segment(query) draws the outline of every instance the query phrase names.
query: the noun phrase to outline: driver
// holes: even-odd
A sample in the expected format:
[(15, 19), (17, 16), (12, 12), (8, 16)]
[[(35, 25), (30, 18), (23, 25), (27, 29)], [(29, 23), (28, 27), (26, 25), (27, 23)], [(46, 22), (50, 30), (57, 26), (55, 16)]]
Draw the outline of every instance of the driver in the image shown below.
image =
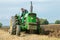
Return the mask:
[(26, 9), (22, 8), (21, 9), (22, 13), (21, 18), (23, 15), (24, 17), (27, 12), (28, 14), (28, 11)]

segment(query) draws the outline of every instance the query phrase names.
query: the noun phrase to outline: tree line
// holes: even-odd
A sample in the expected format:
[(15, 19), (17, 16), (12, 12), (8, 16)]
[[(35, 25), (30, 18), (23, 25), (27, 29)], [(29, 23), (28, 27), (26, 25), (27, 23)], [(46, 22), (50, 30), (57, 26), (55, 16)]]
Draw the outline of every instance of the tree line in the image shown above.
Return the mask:
[[(49, 22), (47, 19), (42, 19), (41, 17), (40, 22), (40, 24), (42, 25), (46, 25), (50, 23)], [(56, 20), (54, 24), (60, 24), (60, 20)]]

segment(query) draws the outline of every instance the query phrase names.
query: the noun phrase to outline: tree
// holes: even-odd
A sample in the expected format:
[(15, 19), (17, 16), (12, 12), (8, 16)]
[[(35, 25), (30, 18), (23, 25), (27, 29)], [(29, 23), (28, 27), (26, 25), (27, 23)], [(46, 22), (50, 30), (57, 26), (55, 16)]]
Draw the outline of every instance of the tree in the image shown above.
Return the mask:
[(0, 29), (2, 27), (2, 23), (0, 23)]
[(55, 23), (56, 24), (60, 24), (60, 20), (56, 20)]
[(48, 20), (46, 19), (40, 19), (40, 23), (41, 25), (45, 25), (49, 24)]

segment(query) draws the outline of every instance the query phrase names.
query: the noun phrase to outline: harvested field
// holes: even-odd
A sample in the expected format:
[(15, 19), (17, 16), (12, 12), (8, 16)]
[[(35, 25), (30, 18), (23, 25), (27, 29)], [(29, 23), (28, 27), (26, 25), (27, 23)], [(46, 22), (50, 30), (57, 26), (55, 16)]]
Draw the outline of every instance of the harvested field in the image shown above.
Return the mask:
[(41, 25), (41, 28), (44, 30), (43, 33), (49, 35), (50, 36), (59, 37), (60, 39), (60, 24), (53, 24), (49, 25)]
[(60, 40), (60, 24), (57, 24), (53, 25), (41, 25), (41, 27), (43, 30), (42, 29), (43, 33), (42, 32), (43, 35), (31, 34), (24, 34), (20, 36), (12, 35), (9, 34), (8, 31), (9, 28), (0, 28), (0, 40)]
[(5, 28), (7, 27), (3, 28), (0, 28), (1, 30), (8, 31), (9, 28)]
[(30, 34), (24, 34), (24, 37), (23, 35), (21, 36), (11, 35), (6, 31), (0, 29), (0, 40), (60, 40), (60, 38), (50, 37), (43, 35)]

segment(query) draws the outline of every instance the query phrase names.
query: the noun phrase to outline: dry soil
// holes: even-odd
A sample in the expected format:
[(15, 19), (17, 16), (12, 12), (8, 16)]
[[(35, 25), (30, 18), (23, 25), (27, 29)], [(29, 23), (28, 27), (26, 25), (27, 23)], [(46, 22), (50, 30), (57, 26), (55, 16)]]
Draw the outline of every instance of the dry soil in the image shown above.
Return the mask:
[(51, 37), (45, 36), (47, 35), (42, 35), (30, 34), (24, 34), (20, 36), (12, 35), (11, 35), (6, 31), (0, 29), (0, 40), (60, 40), (60, 38)]

